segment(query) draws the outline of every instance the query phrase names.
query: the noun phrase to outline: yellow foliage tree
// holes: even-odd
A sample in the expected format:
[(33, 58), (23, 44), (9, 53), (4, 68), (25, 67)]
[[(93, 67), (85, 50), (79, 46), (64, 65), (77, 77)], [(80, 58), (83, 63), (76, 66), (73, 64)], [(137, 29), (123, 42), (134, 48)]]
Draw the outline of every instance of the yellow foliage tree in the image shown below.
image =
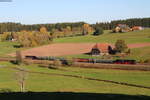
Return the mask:
[(46, 27), (41, 27), (40, 30), (41, 33), (46, 33), (47, 31)]
[(19, 32), (28, 32), (26, 30), (22, 30)]
[(88, 24), (84, 24), (82, 28), (83, 28), (83, 35), (86, 35), (90, 33), (91, 31), (92, 33), (92, 27)]

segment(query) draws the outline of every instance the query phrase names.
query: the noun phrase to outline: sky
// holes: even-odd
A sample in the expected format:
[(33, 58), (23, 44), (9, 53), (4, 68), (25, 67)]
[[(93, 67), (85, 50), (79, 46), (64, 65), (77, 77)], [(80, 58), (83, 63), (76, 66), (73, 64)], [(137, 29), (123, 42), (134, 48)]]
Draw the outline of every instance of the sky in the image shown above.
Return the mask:
[[(12, 2), (1, 2), (1, 1), (5, 1), (4, 0), (0, 0), (0, 17), (0, 22), (18, 22), (24, 24), (34, 24), (51, 23), (70, 22), (77, 22), (82, 21), (90, 23), (102, 22), (106, 22), (108, 21), (122, 19), (135, 18), (150, 17), (150, 0), (12, 0)], [(9, 1), (10, 0), (5, 0), (7, 1)]]

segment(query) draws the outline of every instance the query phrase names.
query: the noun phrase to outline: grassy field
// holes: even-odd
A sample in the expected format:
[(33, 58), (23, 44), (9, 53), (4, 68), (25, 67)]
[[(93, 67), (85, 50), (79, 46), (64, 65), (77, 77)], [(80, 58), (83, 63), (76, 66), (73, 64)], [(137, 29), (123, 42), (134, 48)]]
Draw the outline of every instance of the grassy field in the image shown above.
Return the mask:
[[(139, 95), (146, 95), (150, 96), (150, 90), (141, 88), (131, 87), (121, 85), (111, 84), (113, 83), (100, 82), (83, 79), (68, 77), (60, 76), (56, 76), (37, 74), (29, 73), (26, 82), (26, 90), (28, 91), (41, 92), (77, 92), (96, 93), (107, 93), (120, 94)], [(56, 73), (70, 75), (79, 75), (79, 76), (95, 78), (100, 79), (110, 80), (135, 84), (147, 86), (150, 86), (150, 82), (149, 78), (150, 76), (150, 72), (136, 71), (131, 71), (111, 70), (106, 70), (88, 69), (78, 68), (68, 67), (60, 68), (67, 71), (58, 70), (54, 70), (46, 68), (37, 67), (37, 65), (25, 66), (17, 66), (7, 62), (1, 62), (0, 65), (6, 66), (7, 67), (0, 68), (0, 74), (1, 72), (0, 79), (0, 90), (8, 89), (12, 91), (19, 91), (19, 87), (17, 82), (15, 79), (15, 72), (17, 71), (10, 68), (14, 67), (25, 68), (26, 70), (31, 71), (41, 72), (52, 73)]]
[(110, 43), (114, 43), (117, 41), (115, 40), (121, 39), (125, 40), (128, 43), (141, 43), (150, 42), (150, 29), (144, 29), (146, 30), (138, 31), (131, 32), (125, 33), (110, 33), (110, 31), (105, 31), (103, 35), (98, 36), (94, 36), (90, 35), (86, 36), (70, 37), (62, 38), (54, 39), (54, 42), (57, 43), (88, 43), (88, 42), (92, 43), (105, 42)]
[(15, 48), (14, 46), (19, 44), (16, 42), (0, 42), (0, 56), (7, 56), (7, 54), (12, 53), (17, 51), (15, 50), (19, 50), (21, 48)]
[(141, 48), (136, 48), (132, 49), (131, 53), (132, 54), (126, 57), (128, 59), (135, 59), (139, 61), (139, 60), (143, 60), (150, 59), (150, 47), (145, 47)]

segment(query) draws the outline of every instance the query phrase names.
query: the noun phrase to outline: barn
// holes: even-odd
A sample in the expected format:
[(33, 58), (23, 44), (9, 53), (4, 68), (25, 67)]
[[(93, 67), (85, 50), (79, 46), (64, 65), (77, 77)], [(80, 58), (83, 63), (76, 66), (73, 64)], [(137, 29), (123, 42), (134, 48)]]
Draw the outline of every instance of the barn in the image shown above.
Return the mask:
[(112, 53), (113, 51), (113, 49), (111, 45), (107, 43), (98, 43), (94, 45), (91, 51), (91, 55), (95, 56), (102, 55), (108, 55)]

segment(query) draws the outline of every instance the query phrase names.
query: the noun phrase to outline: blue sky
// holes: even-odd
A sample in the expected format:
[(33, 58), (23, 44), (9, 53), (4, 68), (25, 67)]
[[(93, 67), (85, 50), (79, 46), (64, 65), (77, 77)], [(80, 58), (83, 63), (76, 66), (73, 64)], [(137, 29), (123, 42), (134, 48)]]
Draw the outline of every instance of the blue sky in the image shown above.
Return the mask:
[(84, 21), (89, 23), (102, 22), (103, 22), (120, 19), (133, 18), (150, 17), (150, 0), (12, 0), (12, 2), (0, 2), (0, 22), (20, 22), (24, 24), (28, 24), (47, 23), (66, 22), (71, 22)]

